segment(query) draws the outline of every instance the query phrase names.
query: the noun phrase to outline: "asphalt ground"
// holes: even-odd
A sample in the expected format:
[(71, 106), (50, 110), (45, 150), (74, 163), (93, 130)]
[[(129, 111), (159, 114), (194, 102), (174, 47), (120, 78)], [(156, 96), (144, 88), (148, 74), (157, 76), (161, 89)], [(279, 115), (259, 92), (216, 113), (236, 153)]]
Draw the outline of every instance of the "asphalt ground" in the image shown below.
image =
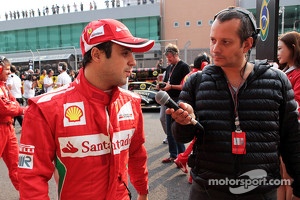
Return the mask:
[[(149, 184), (149, 200), (184, 200), (188, 199), (189, 191), (191, 186), (188, 182), (188, 174), (183, 173), (180, 169), (177, 169), (175, 163), (162, 164), (161, 160), (169, 156), (167, 144), (162, 144), (162, 140), (167, 136), (163, 132), (159, 119), (159, 113), (157, 110), (151, 111), (143, 111), (144, 115), (144, 124), (146, 137), (146, 141), (145, 145), (148, 153)], [(19, 196), (18, 191), (15, 190), (9, 179), (7, 169), (2, 159), (0, 161), (0, 200), (18, 200)], [(57, 200), (56, 186), (53, 177), (49, 183), (49, 196), (51, 200)], [(137, 194), (131, 184), (129, 184), (129, 188), (132, 193), (132, 199), (134, 200), (137, 198)], [(16, 133), (19, 140), (21, 133), (21, 129), (18, 123), (16, 121)]]

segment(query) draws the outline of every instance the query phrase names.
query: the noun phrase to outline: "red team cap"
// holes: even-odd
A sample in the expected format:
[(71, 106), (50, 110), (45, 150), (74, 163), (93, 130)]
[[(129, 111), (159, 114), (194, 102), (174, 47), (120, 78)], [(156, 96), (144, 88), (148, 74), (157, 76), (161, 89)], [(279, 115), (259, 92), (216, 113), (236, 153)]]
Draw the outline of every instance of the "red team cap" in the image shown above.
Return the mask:
[(84, 29), (81, 36), (80, 41), (81, 50), (83, 55), (93, 47), (104, 42), (111, 41), (122, 46), (126, 47), (131, 48), (133, 52), (145, 52), (151, 49), (154, 45), (154, 41), (146, 39), (135, 37), (131, 34), (128, 28), (122, 23), (116, 20), (112, 19), (100, 19), (102, 20), (94, 21), (90, 22)]

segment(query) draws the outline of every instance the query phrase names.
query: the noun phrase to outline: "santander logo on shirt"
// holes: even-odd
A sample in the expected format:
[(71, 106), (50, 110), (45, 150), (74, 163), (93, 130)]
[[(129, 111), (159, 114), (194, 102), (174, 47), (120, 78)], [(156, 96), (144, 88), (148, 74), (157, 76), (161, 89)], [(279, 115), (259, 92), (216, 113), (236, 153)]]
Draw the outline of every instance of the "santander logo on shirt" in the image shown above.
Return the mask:
[[(113, 138), (111, 142), (110, 136), (102, 133), (78, 136), (64, 137), (59, 137), (58, 139), (60, 147), (61, 157), (78, 157), (97, 156), (111, 153), (116, 154), (120, 154), (121, 151), (128, 149), (131, 142), (131, 139), (136, 129), (128, 129), (113, 133)], [(64, 103), (64, 127), (70, 126), (85, 125), (86, 121), (85, 111), (83, 102)], [(117, 118), (118, 121), (134, 120), (134, 116), (132, 108), (131, 100), (123, 105), (118, 111)]]
[(113, 141), (111, 143), (109, 136), (101, 133), (97, 134), (81, 136), (63, 137), (59, 137), (58, 139), (60, 147), (61, 157), (78, 157), (97, 156), (111, 153), (111, 149), (113, 152), (113, 154), (120, 154), (121, 151), (128, 149), (131, 142), (131, 139), (135, 130), (131, 128), (130, 130), (126, 130), (114, 133)]

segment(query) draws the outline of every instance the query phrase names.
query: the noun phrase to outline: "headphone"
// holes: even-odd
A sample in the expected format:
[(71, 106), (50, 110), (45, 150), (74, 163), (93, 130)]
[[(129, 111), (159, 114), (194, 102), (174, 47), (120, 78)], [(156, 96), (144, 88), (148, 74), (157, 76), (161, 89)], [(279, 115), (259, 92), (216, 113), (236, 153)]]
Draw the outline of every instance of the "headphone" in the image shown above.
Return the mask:
[(0, 75), (2, 73), (3, 69), (4, 65), (5, 67), (4, 59), (7, 59), (3, 56), (0, 56)]
[(255, 47), (256, 43), (256, 40), (259, 34), (260, 30), (257, 26), (256, 23), (255, 19), (252, 13), (249, 11), (245, 9), (243, 9), (239, 7), (229, 7), (229, 8), (222, 10), (219, 12), (214, 16), (214, 20), (221, 14), (225, 12), (229, 12), (234, 11), (244, 14), (250, 20), (253, 30), (254, 30), (250, 37), (254, 38), (253, 39), (253, 42), (252, 47)]
[(60, 69), (65, 71), (67, 68), (66, 63), (64, 62), (59, 62), (58, 66)]

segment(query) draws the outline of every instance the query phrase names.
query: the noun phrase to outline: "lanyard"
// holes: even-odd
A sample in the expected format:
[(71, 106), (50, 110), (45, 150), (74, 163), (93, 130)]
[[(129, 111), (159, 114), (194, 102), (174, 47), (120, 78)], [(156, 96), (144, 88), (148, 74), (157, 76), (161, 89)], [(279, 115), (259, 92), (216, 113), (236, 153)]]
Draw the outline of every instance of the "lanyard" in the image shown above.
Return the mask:
[[(237, 132), (241, 132), (239, 117), (238, 112), (238, 93), (240, 88), (243, 84), (244, 82), (244, 78), (243, 81), (239, 84), (238, 88), (234, 88), (227, 79), (228, 85), (228, 86), (230, 90), (234, 105), (234, 109), (235, 121), (236, 130)], [(247, 61), (242, 69), (243, 71), (242, 77), (244, 77), (244, 74), (246, 70), (247, 65)]]
[(228, 81), (228, 86), (230, 90), (231, 95), (233, 100), (234, 105), (234, 109), (235, 121), (236, 131), (241, 131), (239, 118), (238, 111), (238, 94), (239, 88), (236, 89), (232, 87), (230, 83)]
[(173, 72), (177, 65), (179, 61), (178, 61), (175, 66), (173, 66), (170, 73), (169, 72), (168, 83), (170, 83), (170, 79)]

